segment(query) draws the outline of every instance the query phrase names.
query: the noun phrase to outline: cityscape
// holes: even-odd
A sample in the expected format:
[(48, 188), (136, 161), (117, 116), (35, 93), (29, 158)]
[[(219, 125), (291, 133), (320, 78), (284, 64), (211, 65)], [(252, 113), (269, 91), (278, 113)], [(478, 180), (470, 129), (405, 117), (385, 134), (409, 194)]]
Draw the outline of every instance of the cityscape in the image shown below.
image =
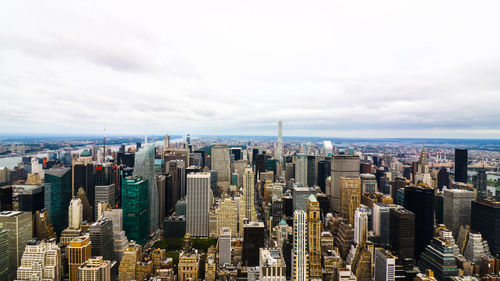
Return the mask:
[(496, 141), (428, 139), (426, 145), (410, 139), (362, 140), (283, 137), (283, 121), (277, 121), (275, 137), (218, 136), (166, 136), (81, 138), (4, 138), (0, 147), (3, 157), (0, 162), (11, 166), (1, 168), (0, 186), (0, 280), (168, 280), (301, 280), (362, 281), (421, 280), (455, 281), (498, 280), (500, 268), (500, 153)]
[(500, 281), (500, 1), (302, 0), (190, 0), (22, 1), (0, 1), (0, 281)]

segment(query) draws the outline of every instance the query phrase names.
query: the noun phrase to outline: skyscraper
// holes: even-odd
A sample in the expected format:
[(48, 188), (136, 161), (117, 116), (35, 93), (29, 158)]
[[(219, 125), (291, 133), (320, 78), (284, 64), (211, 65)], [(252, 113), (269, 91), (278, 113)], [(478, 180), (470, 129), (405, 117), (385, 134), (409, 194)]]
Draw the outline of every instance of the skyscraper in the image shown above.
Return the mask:
[(390, 231), (389, 238), (391, 249), (395, 252), (398, 257), (402, 259), (415, 257), (415, 214), (412, 212), (403, 208), (395, 208), (390, 210)]
[(278, 141), (276, 158), (280, 161), (281, 166), (283, 167), (283, 151), (282, 132), (282, 121), (278, 121)]
[(45, 207), (56, 232), (59, 235), (63, 229), (67, 226), (68, 213), (68, 206), (71, 199), (71, 168), (60, 168), (58, 169), (51, 169), (46, 171), (44, 184), (45, 188), (44, 195)]
[(13, 209), (12, 203), (13, 195), (13, 186), (9, 185), (3, 185), (5, 186), (0, 186), (0, 211), (12, 211)]
[(404, 207), (415, 214), (415, 257), (418, 258), (425, 248), (430, 242), (433, 237), (434, 229), (434, 216), (435, 210), (434, 197), (434, 190), (431, 188), (419, 186), (411, 186), (405, 188), (404, 195)]
[(0, 212), (0, 224), (3, 224), (3, 229), (7, 230), (8, 236), (9, 271), (9, 280), (14, 280), (16, 277), (16, 269), (20, 266), (22, 254), (28, 241), (32, 238), (32, 216), (31, 212), (9, 211)]
[(341, 213), (341, 200), (340, 196), (341, 190), (340, 177), (359, 177), (360, 173), (360, 158), (357, 156), (340, 155), (336, 155), (332, 157), (331, 166), (331, 186), (327, 188), (327, 194), (330, 199), (330, 206), (332, 210)]
[(372, 224), (372, 228), (374, 232), (375, 236), (378, 236), (378, 242), (383, 245), (389, 245), (389, 232), (390, 226), (389, 222), (390, 214), (389, 216), (390, 209), (388, 205), (380, 202), (375, 202), (373, 205)]
[(187, 189), (186, 200), (187, 204), (186, 217), (186, 232), (191, 234), (192, 237), (209, 237), (209, 212), (212, 199), (213, 196), (210, 187), (210, 173), (203, 172), (201, 173), (191, 173), (187, 175)]
[(306, 204), (307, 218), (307, 247), (309, 255), (310, 273), (310, 278), (322, 278), (321, 252), (321, 241), (322, 225), (320, 209), (319, 202), (317, 201), (315, 196), (311, 194), (308, 199)]
[(381, 248), (375, 248), (375, 264), (374, 268), (375, 272), (374, 273), (375, 281), (395, 281), (396, 274), (395, 271), (396, 261), (396, 257), (391, 254), (388, 250)]
[(471, 221), (471, 201), (474, 200), (474, 192), (466, 190), (460, 189), (444, 189), (444, 223), (448, 229), (452, 231), (454, 237), (458, 237), (460, 226), (464, 225), (470, 225)]
[(229, 149), (227, 144), (217, 144), (212, 147), (211, 164), (211, 169), (217, 171), (218, 175), (218, 185), (229, 186), (231, 174), (230, 171), (230, 160)]
[(225, 264), (231, 264), (231, 229), (225, 227), (221, 229), (220, 228), (219, 241), (219, 263), (221, 266)]
[(455, 264), (455, 258), (452, 248), (447, 241), (440, 237), (436, 237), (431, 240), (431, 242), (422, 254), (419, 261), (419, 267), (423, 270), (429, 269), (433, 271), (437, 280), (440, 281), (444, 281), (449, 280), (450, 277), (458, 275), (458, 270)]
[(247, 266), (252, 267), (259, 265), (259, 249), (264, 247), (265, 241), (265, 227), (263, 222), (250, 222), (244, 225), (243, 255), (243, 261)]
[(339, 179), (340, 191), (339, 195), (340, 201), (340, 205), (339, 212), (342, 217), (346, 219), (349, 224), (353, 224), (354, 214), (355, 210), (360, 206), (361, 198), (361, 181), (359, 177), (342, 177)]
[(106, 281), (111, 280), (111, 268), (114, 263), (109, 260), (103, 260), (103, 257), (99, 256), (98, 257), (90, 258), (78, 268), (79, 272), (79, 281)]
[(95, 188), (95, 205), (93, 206), (94, 210), (95, 218), (96, 220), (99, 219), (98, 214), (98, 204), (101, 203), (107, 203), (114, 207), (115, 203), (115, 184), (113, 183), (114, 184), (104, 185), (96, 185)]
[(79, 267), (88, 260), (91, 256), (91, 244), (88, 236), (81, 236), (76, 238), (71, 241), (67, 248), (69, 267), (69, 281), (79, 281)]
[(455, 149), (455, 182), (460, 182), (467, 183), (467, 176), (468, 156), (468, 151), (465, 149), (457, 149), (459, 148)]
[(158, 192), (156, 184), (154, 169), (155, 150), (155, 146), (150, 144), (151, 145), (146, 144), (141, 150), (136, 153), (135, 157), (135, 161), (133, 175), (135, 176), (139, 176), (147, 180), (148, 186), (148, 201), (147, 199), (148, 207), (148, 218), (149, 233), (152, 233), (159, 229), (159, 203)]
[(245, 205), (246, 209), (245, 212), (245, 216), (248, 220), (252, 221), (256, 220), (255, 205), (255, 195), (254, 174), (252, 168), (248, 165), (244, 172), (243, 177), (243, 190), (245, 201)]
[(293, 226), (294, 230), (292, 257), (292, 281), (305, 281), (309, 279), (309, 256), (307, 250), (307, 215), (305, 211), (301, 210), (295, 210), (294, 213), (294, 222)]
[(69, 211), (68, 221), (69, 219), (68, 227), (74, 229), (79, 229), (83, 219), (83, 206), (81, 202), (81, 199), (74, 197), (70, 202), (69, 209), (68, 213)]
[(108, 218), (103, 217), (98, 220), (90, 225), (89, 229), (91, 246), (91, 250), (92, 256), (102, 256), (106, 260), (113, 260), (114, 258), (113, 224), (111, 220)]
[(441, 167), (438, 173), (437, 186), (439, 190), (442, 190), (444, 186), (448, 187), (449, 189), (450, 185), (449, 178), (449, 174), (446, 168), (445, 167)]
[(359, 244), (363, 244), (366, 242), (366, 238), (368, 235), (368, 213), (366, 209), (362, 208), (357, 208), (354, 215), (354, 242), (359, 245)]
[(367, 173), (363, 173), (365, 174), (360, 174), (361, 182), (361, 194), (368, 193), (372, 194), (378, 191), (377, 188), (377, 181), (375, 175)]
[(302, 153), (298, 153), (296, 156), (295, 171), (295, 182), (298, 183), (303, 184), (301, 185), (306, 186), (308, 185), (307, 178), (307, 155)]
[(0, 223), (0, 280), (9, 280), (9, 255), (8, 234), (7, 230), (3, 227), (3, 223)]
[(473, 231), (480, 232), (483, 236), (488, 242), (492, 255), (496, 255), (500, 254), (500, 202), (492, 200), (484, 199), (479, 199), (471, 202), (471, 230)]
[(122, 198), (123, 220), (123, 228), (125, 231), (128, 238), (135, 241), (140, 244), (144, 244), (149, 233), (148, 220), (149, 219), (148, 212), (148, 180), (138, 177), (127, 177), (122, 182)]

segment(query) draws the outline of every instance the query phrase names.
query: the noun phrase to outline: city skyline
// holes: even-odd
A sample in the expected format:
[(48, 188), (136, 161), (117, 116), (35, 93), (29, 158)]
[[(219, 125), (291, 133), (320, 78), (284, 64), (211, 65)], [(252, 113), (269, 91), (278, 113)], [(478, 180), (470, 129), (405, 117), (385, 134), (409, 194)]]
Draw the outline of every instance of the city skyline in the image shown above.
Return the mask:
[(193, 135), (276, 135), (276, 121), (283, 120), (283, 136), (365, 137), (384, 138), (399, 137), (500, 139), (498, 104), (500, 100), (500, 85), (496, 80), (500, 71), (500, 58), (497, 53), (500, 46), (496, 2), (488, 0), (488, 5), (476, 5), (456, 1), (407, 3), (394, 1), (348, 3), (327, 1), (309, 5), (292, 1), (237, 3), (229, 1), (183, 3), (171, 2), (137, 6), (134, 2), (82, 3), (76, 4), (63, 1), (50, 5), (34, 2), (1, 3), (0, 22), (5, 28), (0, 31), (0, 96), (4, 110), (0, 114), (0, 134), (35, 133), (101, 134), (105, 123), (109, 135), (136, 134), (185, 134), (188, 127)]

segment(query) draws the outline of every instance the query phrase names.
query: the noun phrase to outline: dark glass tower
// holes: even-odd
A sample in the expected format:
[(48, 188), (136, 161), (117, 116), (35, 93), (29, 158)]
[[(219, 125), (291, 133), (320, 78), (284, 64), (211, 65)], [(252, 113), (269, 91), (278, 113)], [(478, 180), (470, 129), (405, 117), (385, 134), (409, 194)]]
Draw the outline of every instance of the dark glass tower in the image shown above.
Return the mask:
[(6, 185), (0, 187), (0, 211), (12, 211), (13, 209), (12, 202), (13, 190), (12, 186)]
[(405, 187), (404, 200), (404, 204), (405, 208), (411, 211), (415, 214), (415, 229), (417, 230), (415, 233), (415, 257), (418, 258), (421, 253), (425, 250), (425, 248), (430, 242), (433, 237), (434, 229), (434, 215), (435, 211), (434, 194), (434, 190), (430, 188), (417, 186)]
[(397, 209), (390, 209), (390, 224), (389, 241), (391, 248), (396, 254), (399, 258), (403, 259), (410, 258), (414, 258), (415, 248), (415, 214), (412, 212), (403, 208)]
[(244, 226), (243, 254), (243, 262), (248, 266), (259, 266), (259, 249), (264, 247), (265, 237), (265, 228), (263, 222), (251, 222)]
[(450, 277), (458, 275), (458, 270), (455, 264), (455, 257), (453, 253), (453, 249), (445, 239), (439, 238), (433, 238), (430, 244), (426, 248), (424, 252), (422, 253), (419, 264), (420, 269), (424, 271), (424, 270), (428, 269), (432, 270), (435, 274), (436, 279), (439, 281), (445, 281), (450, 280)]
[(455, 182), (460, 182), (467, 183), (467, 167), (468, 159), (467, 150), (465, 149), (455, 149)]
[(500, 254), (500, 202), (492, 200), (483, 199), (479, 199), (471, 202), (471, 230), (476, 231), (481, 233), (485, 240), (487, 240), (490, 248), (491, 253), (494, 255)]
[(71, 184), (72, 178), (71, 168), (61, 168), (59, 169), (51, 169), (46, 171), (44, 183), (44, 205), (50, 218), (50, 220), (53, 224), (54, 229), (58, 236), (59, 236), (62, 231), (68, 224), (68, 208), (71, 198), (72, 188)]
[(446, 168), (445, 167), (441, 167), (438, 173), (437, 186), (440, 189), (438, 190), (442, 190), (443, 186), (450, 187), (449, 176), (449, 174)]
[(149, 231), (148, 196), (148, 181), (140, 177), (130, 177), (122, 180), (122, 198), (123, 220), (123, 227), (129, 240), (133, 240), (142, 245), (146, 242)]

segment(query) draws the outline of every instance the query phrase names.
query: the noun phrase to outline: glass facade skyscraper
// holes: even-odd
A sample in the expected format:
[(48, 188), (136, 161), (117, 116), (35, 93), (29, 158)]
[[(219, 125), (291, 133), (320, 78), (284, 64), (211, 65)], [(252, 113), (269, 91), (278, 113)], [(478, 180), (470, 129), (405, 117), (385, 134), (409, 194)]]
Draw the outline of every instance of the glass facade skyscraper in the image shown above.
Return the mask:
[[(155, 154), (155, 145), (146, 145), (136, 153), (135, 158), (134, 170), (133, 175), (141, 177), (147, 180), (148, 186), (147, 193), (148, 197), (149, 229), (149, 233), (155, 232), (159, 227), (159, 204), (158, 191), (155, 178), (154, 166)], [(123, 205), (126, 202), (122, 202)]]
[(58, 169), (51, 169), (46, 172), (45, 176), (44, 205), (46, 209), (57, 235), (59, 235), (68, 224), (68, 207), (71, 199), (72, 187), (72, 175), (71, 168), (62, 168)]
[(123, 220), (123, 228), (125, 231), (128, 238), (135, 241), (140, 244), (144, 244), (149, 233), (148, 222), (149, 215), (148, 212), (148, 180), (138, 177), (130, 177), (122, 180), (122, 198)]

